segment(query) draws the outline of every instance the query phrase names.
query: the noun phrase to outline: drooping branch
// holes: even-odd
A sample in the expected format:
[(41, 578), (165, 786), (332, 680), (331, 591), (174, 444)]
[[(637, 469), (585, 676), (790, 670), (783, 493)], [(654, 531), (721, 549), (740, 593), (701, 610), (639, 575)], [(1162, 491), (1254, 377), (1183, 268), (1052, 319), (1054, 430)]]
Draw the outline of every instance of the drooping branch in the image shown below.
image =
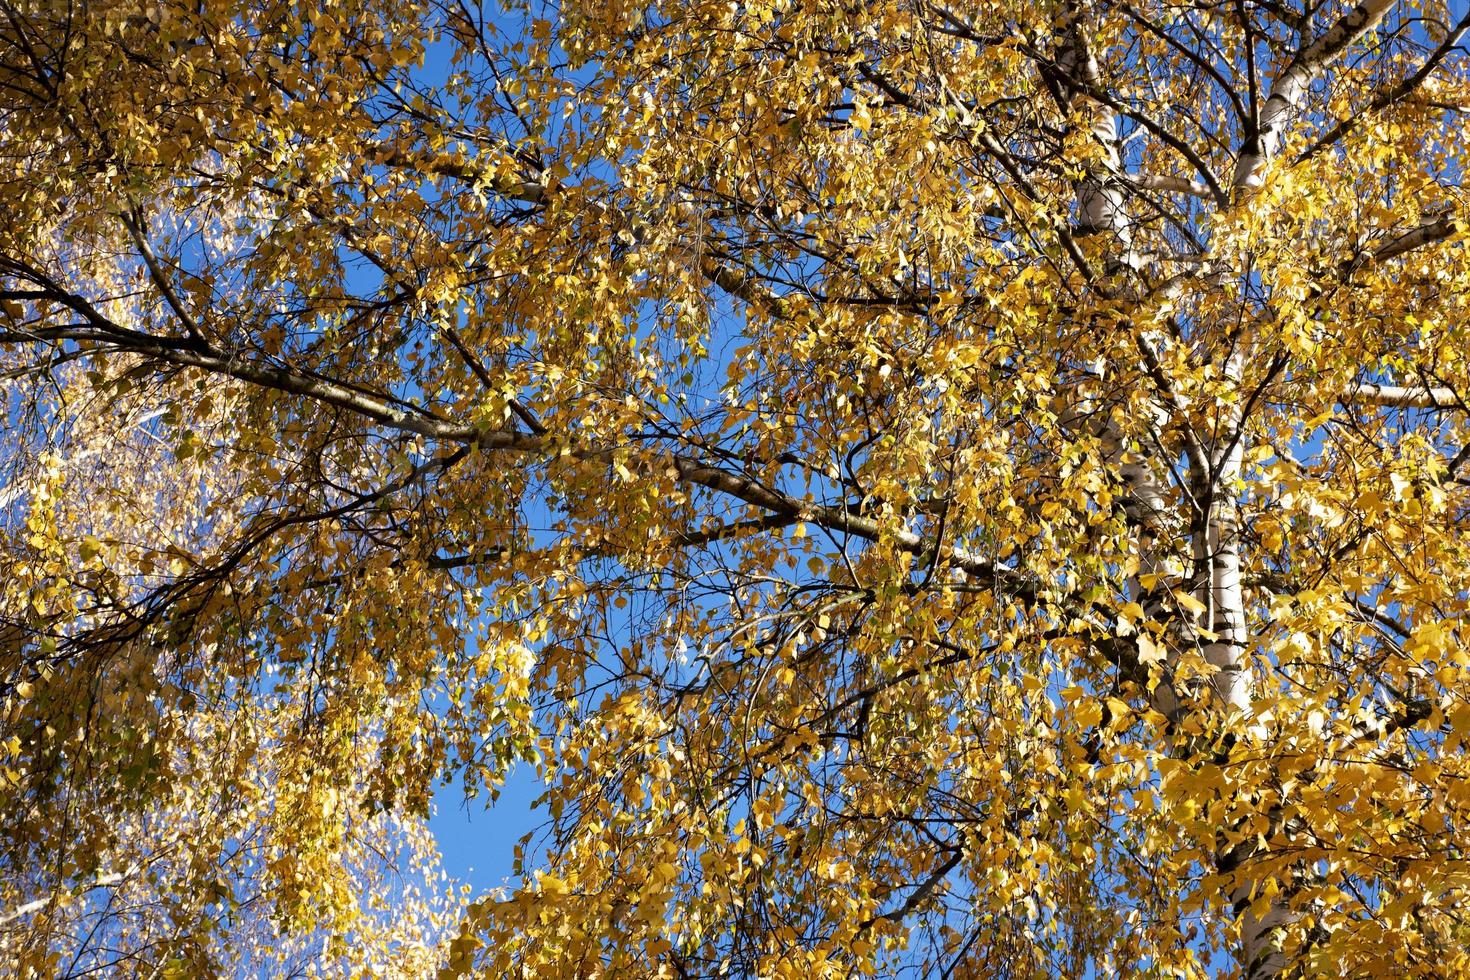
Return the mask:
[[(554, 441), (548, 435), (501, 429), (482, 429), (473, 425), (445, 419), (420, 406), (400, 407), (385, 397), (284, 366), (261, 364), (245, 358), (227, 358), (201, 352), (183, 345), (120, 328), (98, 315), (101, 326), (88, 324), (49, 328), (22, 334), (0, 332), (0, 345), (46, 341), (83, 341), (105, 345), (106, 349), (135, 353), (178, 366), (193, 368), (255, 386), (292, 394), (354, 414), (374, 424), (487, 451), (509, 451), (534, 455), (557, 450)], [(747, 475), (724, 469), (682, 454), (672, 454), (667, 460), (680, 481), (715, 491), (785, 519), (810, 521), (831, 531), (874, 541), (887, 538), (908, 554), (928, 554), (934, 545), (917, 532), (890, 529), (880, 522), (840, 506), (815, 504), (790, 496)], [(1013, 570), (953, 546), (945, 550), (949, 562), (977, 580), (991, 583), (1021, 597), (1035, 597), (1030, 585)], [(604, 463), (627, 450), (605, 446), (573, 448), (566, 455), (583, 462)]]
[(0, 913), (0, 927), (4, 927), (17, 920), (40, 911), (83, 892), (114, 886), (122, 882), (135, 873), (131, 870), (126, 873), (113, 872), (101, 874), (73, 891), (68, 895), (51, 894), (20, 905), (4, 913)]
[(1365, 119), (1382, 110), (1402, 101), (1418, 90), (1433, 71), (1457, 48), (1470, 30), (1470, 12), (1467, 12), (1428, 56), (1417, 70), (1394, 85), (1381, 87), (1361, 110), (1343, 119), (1315, 141), (1296, 158), (1296, 163), (1304, 162), (1337, 144), (1348, 135)]
[(39, 342), (79, 342), (99, 345), (100, 350), (133, 353), (172, 365), (201, 369), (211, 374), (302, 397), (355, 414), (388, 428), (456, 442), (478, 442), (488, 448), (515, 448), (524, 434), (511, 431), (478, 432), (475, 428), (441, 419), (428, 409), (284, 366), (263, 364), (249, 359), (204, 353), (191, 346), (121, 328), (104, 320), (105, 325), (79, 324), (42, 328), (33, 331), (0, 333), (0, 345), (33, 344)]

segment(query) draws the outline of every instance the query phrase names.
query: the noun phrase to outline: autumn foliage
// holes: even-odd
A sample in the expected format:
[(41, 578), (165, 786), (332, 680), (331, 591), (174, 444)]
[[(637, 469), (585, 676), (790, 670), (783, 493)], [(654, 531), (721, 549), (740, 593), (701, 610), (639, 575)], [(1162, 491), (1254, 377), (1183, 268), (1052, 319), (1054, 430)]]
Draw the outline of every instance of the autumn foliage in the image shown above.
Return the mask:
[[(272, 974), (625, 977), (1470, 975), (1470, 329), (1468, 13), (1462, 0), (1037, 0), (792, 0), (532, 3), (5, 0), (0, 44), (0, 953), (22, 976)], [(543, 780), (545, 827), (524, 842), (518, 886), (463, 901), (441, 878), (423, 821), (438, 783), (459, 778), (484, 801), (515, 765)]]

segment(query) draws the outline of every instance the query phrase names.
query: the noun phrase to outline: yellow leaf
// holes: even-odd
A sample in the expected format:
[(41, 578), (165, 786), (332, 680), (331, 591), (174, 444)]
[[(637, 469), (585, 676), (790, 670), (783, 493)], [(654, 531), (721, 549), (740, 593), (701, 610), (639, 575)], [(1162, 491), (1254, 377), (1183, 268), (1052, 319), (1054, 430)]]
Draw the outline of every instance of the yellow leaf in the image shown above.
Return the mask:
[(1173, 590), (1173, 595), (1180, 606), (1190, 613), (1197, 615), (1204, 613), (1208, 609), (1206, 605), (1193, 595), (1180, 590)]

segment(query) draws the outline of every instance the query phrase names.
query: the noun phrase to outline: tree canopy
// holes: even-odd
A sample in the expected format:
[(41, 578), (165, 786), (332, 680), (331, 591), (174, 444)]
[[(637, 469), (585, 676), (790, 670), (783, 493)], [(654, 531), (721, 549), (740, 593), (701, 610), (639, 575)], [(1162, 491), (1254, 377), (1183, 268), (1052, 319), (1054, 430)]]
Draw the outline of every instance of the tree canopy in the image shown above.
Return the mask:
[[(1441, 0), (669, 0), (477, 5), (469, 0), (4, 0), (0, 31), (0, 815), (0, 949), (36, 977), (115, 967), (150, 976), (253, 970), (546, 977), (1175, 976), (1470, 975), (1470, 466), (1470, 197), (1466, 190), (1470, 10)], [(543, 780), (545, 824), (518, 852), (519, 886), (463, 902), (445, 890), (421, 822), (442, 779), (487, 796), (517, 764)]]

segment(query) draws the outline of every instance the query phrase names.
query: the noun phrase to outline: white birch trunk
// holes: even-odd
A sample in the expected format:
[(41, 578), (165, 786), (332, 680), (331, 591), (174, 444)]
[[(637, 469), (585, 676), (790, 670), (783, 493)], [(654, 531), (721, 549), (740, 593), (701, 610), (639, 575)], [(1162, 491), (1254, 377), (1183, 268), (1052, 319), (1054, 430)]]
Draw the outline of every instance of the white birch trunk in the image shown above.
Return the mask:
[[(1147, 619), (1162, 619), (1158, 597), (1167, 590), (1142, 588), (1141, 580), (1160, 581), (1180, 571), (1168, 565), (1160, 550), (1167, 542), (1167, 492), (1148, 456), (1130, 451), (1125, 433), (1104, 407), (1092, 427), (1102, 446), (1104, 462), (1109, 469), (1116, 467), (1125, 487), (1123, 505), (1137, 536), (1138, 572), (1129, 579), (1130, 598), (1142, 605)], [(1076, 187), (1077, 235), (1104, 235), (1111, 247), (1108, 262), (1111, 268), (1135, 268), (1136, 262), (1124, 188), (1117, 179), (1122, 170), (1116, 116), (1084, 91), (1077, 93), (1066, 107), (1085, 121), (1091, 138), (1097, 143), (1103, 159)], [(1080, 78), (1088, 87), (1102, 84), (1096, 60), (1088, 46), (1084, 10), (1070, 4), (1066, 44), (1058, 54), (1058, 64), (1067, 78)], [(1150, 694), (1152, 708), (1173, 719), (1178, 713), (1178, 699), (1172, 683), (1175, 653), (1167, 646), (1166, 675)], [(1156, 427), (1164, 420), (1155, 406), (1153, 422)], [(1096, 410), (1095, 404), (1085, 404), (1084, 410)], [(1104, 372), (1099, 364), (1097, 372), (1100, 379)]]
[[(1210, 454), (1210, 474), (1197, 474), (1196, 498), (1210, 500), (1204, 532), (1196, 538), (1196, 557), (1204, 574), (1199, 599), (1205, 604), (1203, 656), (1213, 669), (1211, 684), (1214, 699), (1229, 716), (1238, 717), (1251, 714), (1254, 690), (1249, 658), (1249, 636), (1240, 566), (1238, 486), (1244, 456), (1243, 419), (1238, 408), (1227, 415)], [(1285, 901), (1273, 901), (1259, 917), (1250, 909), (1259, 882), (1246, 878), (1228, 896), (1241, 933), (1238, 959), (1250, 980), (1281, 977), (1288, 965), (1278, 945), (1279, 931), (1293, 919)], [(1226, 363), (1226, 377), (1237, 385), (1242, 381), (1244, 358), (1235, 355)]]
[[(1209, 570), (1203, 600), (1208, 610), (1208, 628), (1218, 636), (1204, 645), (1204, 657), (1216, 670), (1213, 680), (1214, 693), (1227, 712), (1250, 714), (1253, 694), (1247, 653), (1248, 633), (1245, 621), (1238, 541), (1237, 482), (1245, 449), (1243, 428), (1245, 421), (1236, 409), (1216, 436), (1217, 450), (1212, 454), (1211, 505), (1202, 547)], [(1396, 0), (1364, 0), (1313, 41), (1305, 43), (1272, 83), (1270, 94), (1258, 113), (1257, 132), (1249, 135), (1237, 159), (1231, 186), (1237, 198), (1248, 197), (1264, 183), (1266, 170), (1279, 151), (1292, 113), (1325, 66), (1381, 21)], [(1281, 930), (1295, 919), (1283, 896), (1258, 916), (1250, 911), (1251, 898), (1259, 883), (1246, 879), (1229, 895), (1240, 927), (1240, 962), (1251, 980), (1282, 977), (1289, 965), (1278, 944)], [(1225, 367), (1225, 376), (1239, 388), (1249, 349), (1232, 354)]]
[[(1204, 532), (1195, 542), (1196, 556), (1204, 573), (1199, 599), (1205, 606), (1202, 652), (1214, 671), (1210, 682), (1217, 701), (1231, 715), (1250, 711), (1254, 688), (1246, 655), (1249, 639), (1240, 564), (1238, 488), (1244, 453), (1240, 429), (1243, 421), (1237, 411), (1228, 416), (1210, 459), (1212, 474), (1196, 474), (1197, 498), (1210, 501)], [(1242, 372), (1239, 359), (1232, 358), (1226, 369), (1226, 377), (1238, 384)]]
[[(1253, 688), (1239, 546), (1239, 484), (1246, 449), (1242, 411), (1236, 406), (1213, 433), (1207, 457), (1191, 459), (1190, 485), (1197, 502), (1206, 509), (1192, 541), (1199, 583), (1197, 598), (1206, 606), (1203, 621), (1182, 632), (1198, 644), (1209, 667), (1212, 699), (1228, 718), (1248, 717), (1253, 709)], [(1077, 186), (1077, 234), (1106, 236), (1113, 250), (1107, 261), (1110, 271), (1136, 268), (1118, 148), (1116, 117), (1090, 95), (1102, 82), (1090, 45), (1086, 7), (1069, 3), (1065, 42), (1057, 58), (1064, 80), (1071, 82), (1069, 109), (1085, 119), (1102, 159)], [(1282, 145), (1285, 128), (1311, 85), (1330, 61), (1383, 19), (1395, 0), (1364, 0), (1317, 38), (1305, 43), (1276, 78), (1237, 159), (1231, 189), (1239, 202), (1264, 183), (1266, 171)], [(1166, 584), (1181, 577), (1164, 559), (1171, 541), (1168, 498), (1159, 476), (1165, 461), (1130, 452), (1120, 426), (1106, 415), (1095, 426), (1108, 465), (1117, 467), (1126, 489), (1125, 505), (1137, 537), (1140, 578)], [(1240, 933), (1239, 960), (1250, 978), (1279, 977), (1289, 966), (1279, 948), (1280, 930), (1293, 920), (1284, 895), (1256, 916), (1250, 902), (1262, 883), (1247, 876), (1227, 898)], [(1166, 620), (1167, 611), (1157, 607), (1167, 589), (1143, 589), (1136, 578), (1129, 589), (1151, 619)], [(1236, 350), (1222, 367), (1225, 378), (1240, 391), (1251, 350)], [(1177, 693), (1170, 684), (1162, 684), (1151, 694), (1155, 708), (1172, 717), (1178, 713)], [(1169, 643), (1168, 674), (1172, 677), (1179, 652)], [(1168, 419), (1151, 418), (1157, 434)], [(1251, 855), (1246, 852), (1231, 859), (1248, 863)], [(1165, 407), (1155, 404), (1153, 414), (1162, 415)]]

